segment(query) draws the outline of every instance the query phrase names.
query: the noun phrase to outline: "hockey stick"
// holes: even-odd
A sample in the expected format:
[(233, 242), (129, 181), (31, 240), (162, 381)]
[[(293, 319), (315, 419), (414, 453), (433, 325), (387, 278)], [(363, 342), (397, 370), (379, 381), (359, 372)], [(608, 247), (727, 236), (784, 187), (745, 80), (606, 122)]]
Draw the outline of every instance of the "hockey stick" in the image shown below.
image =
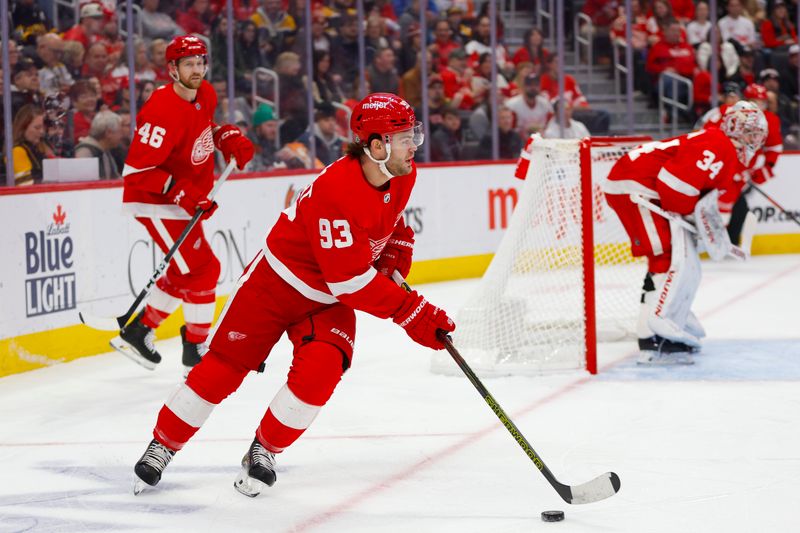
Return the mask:
[(751, 182), (749, 185), (756, 191), (767, 199), (771, 203), (786, 215), (786, 216), (799, 225), (800, 225), (800, 220), (792, 213), (783, 207), (779, 204), (769, 195), (765, 192), (760, 187), (755, 184)]
[[(673, 221), (691, 233), (698, 234), (697, 228), (692, 224), (680, 216), (674, 213), (665, 210), (659, 206), (636, 194), (631, 194), (630, 197), (633, 202), (642, 206), (668, 220)], [(745, 251), (741, 248), (735, 245), (731, 244), (727, 251), (729, 255), (738, 260), (743, 261), (748, 257)]]
[[(558, 481), (554, 475), (517, 427), (482, 383), (460, 354), (453, 344), (451, 337), (442, 330), (438, 330), (437, 334), (448, 352), (507, 430), (546, 479), (564, 501), (569, 504), (582, 504), (591, 503), (602, 500), (614, 495), (620, 490), (621, 484), (618, 475), (612, 472), (608, 472), (580, 485), (566, 485)], [(393, 280), (410, 293), (411, 288), (396, 270), (392, 276)]]
[[(133, 303), (124, 314), (116, 317), (104, 317), (94, 316), (82, 311), (79, 314), (81, 322), (93, 329), (115, 331), (124, 328), (138, 308), (141, 303), (151, 291), (156, 282), (161, 276), (168, 266), (170, 261), (192, 229), (200, 219), (205, 211), (199, 207), (180, 235), (157, 267), (146, 285), (137, 296)], [(213, 200), (222, 185), (227, 179), (237, 164), (232, 157), (229, 163), (208, 195), (208, 200)]]

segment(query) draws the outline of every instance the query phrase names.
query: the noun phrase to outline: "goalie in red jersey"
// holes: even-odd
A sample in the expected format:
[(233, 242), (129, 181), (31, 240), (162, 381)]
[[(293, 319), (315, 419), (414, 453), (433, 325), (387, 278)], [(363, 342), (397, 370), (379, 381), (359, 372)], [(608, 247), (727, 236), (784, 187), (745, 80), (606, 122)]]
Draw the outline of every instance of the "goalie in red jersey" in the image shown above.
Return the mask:
[(275, 482), (275, 457), (302, 435), (331, 396), (345, 371), (351, 366), (356, 331), (354, 310), (361, 310), (382, 318), (391, 318), (417, 343), (435, 349), (445, 348), (436, 331), (453, 331), (455, 326), (446, 313), (414, 291), (407, 293), (389, 278), (395, 269), (405, 277), (410, 269), (414, 234), (401, 218), (416, 180), (415, 154), (424, 137), (410, 105), (393, 94), (377, 93), (367, 96), (352, 111), (350, 126), (356, 140), (348, 146), (346, 155), (325, 168), (269, 230), (264, 248), (256, 255), (239, 280), (210, 339), (208, 352), (160, 410), (152, 441), (135, 467), (137, 494), (148, 485), (156, 485), (170, 460), (194, 435), (218, 403), (236, 390), (250, 371), (259, 370), (278, 339), (286, 332), (294, 347), (292, 364), (286, 384), (276, 393), (255, 433), (255, 438), (242, 461), (242, 470), (235, 482), (236, 489), (251, 497)]
[[(691, 353), (696, 352), (705, 331), (690, 309), (702, 276), (695, 237), (700, 237), (710, 256), (721, 258), (737, 250), (731, 244), (719, 211), (718, 195), (736, 187), (734, 177), (745, 169), (765, 142), (767, 126), (764, 114), (750, 102), (738, 102), (726, 111), (719, 126), (701, 130), (677, 137), (649, 143), (631, 151), (616, 162), (603, 186), (608, 203), (617, 214), (630, 238), (633, 256), (645, 256), (648, 260), (648, 272), (644, 281), (641, 310), (637, 331), (640, 353), (639, 364), (692, 364)], [(688, 229), (692, 225), (682, 218), (694, 215), (696, 222), (696, 234)]]
[[(208, 53), (205, 44), (195, 36), (183, 36), (174, 38), (165, 51), (172, 82), (156, 90), (137, 116), (135, 132), (124, 167), (123, 209), (144, 226), (162, 251), (166, 254), (198, 208), (205, 211), (203, 219), (210, 217), (218, 205), (207, 198), (213, 184), (214, 148), (220, 149), (228, 162), (234, 156), (240, 170), (252, 158), (254, 150), (251, 142), (233, 125), (218, 126), (212, 122), (218, 99), (213, 88), (204, 78), (207, 71)], [(113, 347), (151, 371), (161, 359), (153, 344), (154, 329), (182, 303), (186, 324), (180, 329), (183, 345), (183, 363), (187, 371), (200, 361), (200, 346), (208, 336), (215, 309), (215, 289), (221, 267), (204, 235), (202, 224), (193, 227), (164, 274), (157, 282), (143, 311), (111, 341)]]

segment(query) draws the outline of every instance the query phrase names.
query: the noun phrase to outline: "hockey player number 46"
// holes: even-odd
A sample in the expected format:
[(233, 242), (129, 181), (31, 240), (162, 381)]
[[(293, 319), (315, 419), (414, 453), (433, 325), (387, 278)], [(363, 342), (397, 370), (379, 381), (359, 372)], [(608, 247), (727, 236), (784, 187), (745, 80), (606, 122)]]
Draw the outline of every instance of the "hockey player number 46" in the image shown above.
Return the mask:
[(137, 132), (140, 137), (140, 142), (148, 145), (154, 148), (159, 148), (163, 142), (163, 137), (167, 131), (162, 127), (158, 126), (152, 127), (149, 122), (142, 125), (137, 131)]
[(331, 221), (327, 219), (322, 218), (319, 220), (320, 244), (323, 249), (329, 249), (333, 247), (340, 248), (345, 248), (353, 245), (353, 239), (350, 230), (348, 220), (335, 220)]

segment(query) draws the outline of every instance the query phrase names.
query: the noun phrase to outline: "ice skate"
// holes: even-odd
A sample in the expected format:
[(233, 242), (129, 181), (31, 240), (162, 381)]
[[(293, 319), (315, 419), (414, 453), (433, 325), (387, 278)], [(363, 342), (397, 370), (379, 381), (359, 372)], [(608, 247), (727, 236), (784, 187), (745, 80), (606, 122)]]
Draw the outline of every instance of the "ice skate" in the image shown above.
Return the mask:
[(161, 361), (161, 356), (156, 350), (154, 344), (154, 330), (141, 323), (142, 313), (140, 313), (133, 321), (122, 329), (119, 336), (114, 338), (110, 341), (110, 345), (116, 350), (129, 358), (138, 364), (150, 370), (154, 370), (155, 366)]
[(697, 353), (700, 349), (684, 343), (672, 341), (656, 335), (653, 336), (646, 338), (641, 338), (638, 340), (639, 348), (639, 355), (637, 361), (637, 365), (661, 366), (666, 365), (690, 365), (695, 364), (691, 354)]
[(143, 455), (136, 464), (134, 470), (135, 474), (133, 491), (135, 495), (139, 494), (149, 486), (153, 486), (157, 485), (165, 468), (173, 458), (175, 451), (169, 449), (154, 439), (151, 442)]
[(184, 368), (184, 379), (186, 378), (193, 367), (199, 363), (206, 348), (203, 343), (195, 344), (186, 340), (186, 326), (184, 325), (180, 327), (180, 331), (183, 347), (182, 361)]
[(236, 490), (249, 497), (256, 497), (266, 486), (272, 486), (276, 480), (275, 467), (276, 469), (275, 454), (267, 450), (255, 438), (248, 451), (242, 459), (242, 468), (234, 483)]

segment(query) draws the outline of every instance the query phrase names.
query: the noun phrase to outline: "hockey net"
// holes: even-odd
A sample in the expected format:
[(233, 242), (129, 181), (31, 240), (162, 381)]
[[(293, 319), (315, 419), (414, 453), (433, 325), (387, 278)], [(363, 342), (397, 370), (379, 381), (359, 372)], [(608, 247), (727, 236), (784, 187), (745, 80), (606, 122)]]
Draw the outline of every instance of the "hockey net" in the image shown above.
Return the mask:
[[(600, 185), (616, 160), (648, 138), (599, 138), (579, 140), (536, 139), (530, 146), (531, 162), (516, 208), (498, 250), (477, 289), (457, 315), (454, 343), (475, 372), (481, 375), (524, 375), (583, 368), (596, 373), (596, 342), (620, 340), (634, 335), (646, 263), (631, 256), (629, 239), (616, 215), (605, 201)], [(459, 371), (445, 352), (436, 352), (432, 362), (433, 372), (452, 373)]]

